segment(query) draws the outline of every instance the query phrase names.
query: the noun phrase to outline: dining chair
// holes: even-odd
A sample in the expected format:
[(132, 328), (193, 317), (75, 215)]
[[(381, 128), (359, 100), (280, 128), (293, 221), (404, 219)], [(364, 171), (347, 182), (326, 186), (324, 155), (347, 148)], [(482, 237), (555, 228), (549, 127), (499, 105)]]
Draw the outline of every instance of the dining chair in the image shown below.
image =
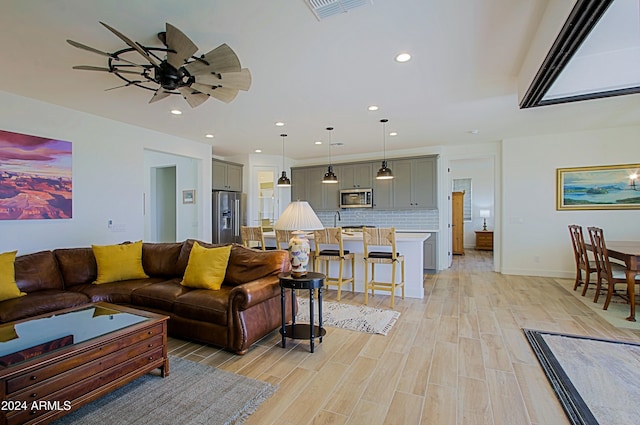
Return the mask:
[[(314, 265), (315, 272), (320, 270), (320, 264), (324, 264), (325, 284), (328, 287), (332, 285), (337, 286), (337, 301), (340, 301), (342, 286), (350, 283), (352, 292), (355, 292), (355, 254), (345, 249), (343, 241), (342, 228), (334, 227), (314, 231), (315, 250)], [(339, 266), (338, 273), (334, 276), (330, 276), (330, 262), (338, 262)], [(345, 276), (345, 262), (350, 262), (350, 276)]]
[[(595, 261), (589, 259), (588, 253), (584, 239), (583, 230), (582, 226), (573, 224), (568, 226), (571, 237), (576, 267), (576, 278), (573, 288), (574, 292), (581, 284), (585, 284), (582, 291), (582, 296), (585, 296), (590, 282), (590, 275), (593, 273), (597, 273), (597, 270)], [(582, 274), (583, 270), (585, 275), (583, 281)]]
[[(607, 295), (603, 306), (603, 310), (607, 310), (612, 297), (615, 294), (628, 301), (627, 293), (626, 268), (620, 264), (610, 261), (605, 241), (603, 229), (596, 227), (588, 227), (589, 234), (594, 253), (597, 270), (597, 281), (596, 294), (593, 302), (597, 302), (603, 281), (607, 283)], [(616, 291), (615, 284), (624, 284), (624, 291)], [(640, 275), (635, 277), (636, 284), (640, 284)]]
[(255, 227), (245, 226), (241, 226), (241, 236), (243, 244), (246, 247), (266, 251), (264, 250), (276, 249), (276, 247), (267, 247), (265, 244), (264, 235), (262, 227), (257, 226)]
[[(404, 299), (405, 293), (405, 269), (404, 256), (397, 252), (395, 228), (371, 228), (363, 227), (362, 231), (364, 248), (365, 274), (365, 305), (368, 304), (368, 299), (369, 289), (374, 296), (376, 290), (381, 290), (390, 291), (391, 295), (391, 300), (390, 307), (394, 308), (395, 293), (397, 288), (401, 288), (402, 299)], [(375, 273), (375, 266), (378, 264), (384, 264), (391, 265), (391, 276), (390, 281), (382, 281), (376, 280)], [(396, 267), (399, 262), (401, 266), (401, 280), (397, 282), (396, 271)], [(388, 247), (391, 251), (372, 251), (369, 247)], [(371, 265), (371, 280), (369, 280), (369, 268)]]

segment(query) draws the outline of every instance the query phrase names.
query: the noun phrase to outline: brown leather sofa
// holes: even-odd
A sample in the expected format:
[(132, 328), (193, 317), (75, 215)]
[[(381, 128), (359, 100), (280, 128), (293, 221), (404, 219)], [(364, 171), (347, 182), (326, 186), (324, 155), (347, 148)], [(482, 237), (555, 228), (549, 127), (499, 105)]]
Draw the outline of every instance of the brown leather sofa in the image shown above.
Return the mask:
[[(250, 345), (281, 326), (281, 305), (278, 273), (289, 271), (291, 266), (286, 250), (258, 251), (233, 244), (224, 281), (220, 290), (194, 289), (182, 286), (180, 282), (185, 271), (194, 239), (179, 243), (143, 243), (142, 262), (147, 278), (95, 285), (97, 265), (92, 248), (65, 248), (18, 256), (15, 262), (16, 283), (25, 296), (0, 302), (0, 324), (91, 302), (109, 302), (163, 314), (170, 317), (168, 324), (169, 336), (211, 344), (239, 354), (245, 354)], [(291, 302), (287, 302), (286, 320), (291, 320)], [(220, 246), (199, 242), (204, 247)]]

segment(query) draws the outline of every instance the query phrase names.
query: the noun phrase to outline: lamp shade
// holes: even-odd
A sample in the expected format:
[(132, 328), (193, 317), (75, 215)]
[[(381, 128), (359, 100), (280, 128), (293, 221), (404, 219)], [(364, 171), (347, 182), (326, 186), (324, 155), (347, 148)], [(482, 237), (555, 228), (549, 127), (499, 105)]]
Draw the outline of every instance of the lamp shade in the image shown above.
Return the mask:
[(275, 229), (280, 230), (319, 230), (325, 228), (317, 216), (307, 201), (295, 201), (290, 203), (275, 224)]
[(323, 229), (323, 225), (307, 201), (296, 201), (289, 204), (278, 220), (275, 225), (275, 230), (293, 230), (293, 236), (289, 242), (289, 256), (292, 268), (291, 275), (295, 278), (306, 276), (309, 259), (310, 245), (304, 231)]
[(489, 218), (490, 216), (490, 210), (488, 209), (480, 209), (479, 212), (480, 217), (483, 218)]

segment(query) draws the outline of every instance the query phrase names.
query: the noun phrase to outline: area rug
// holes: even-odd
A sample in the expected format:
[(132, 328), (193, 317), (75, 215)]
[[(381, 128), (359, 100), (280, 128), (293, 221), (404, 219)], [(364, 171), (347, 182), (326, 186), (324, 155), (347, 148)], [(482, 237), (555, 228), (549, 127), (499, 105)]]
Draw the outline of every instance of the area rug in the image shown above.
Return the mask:
[(275, 392), (278, 386), (176, 357), (170, 356), (170, 375), (164, 378), (160, 377), (157, 370), (138, 379), (53, 422), (56, 425), (72, 424), (93, 425), (117, 424), (138, 425), (172, 425), (178, 423), (182, 425), (241, 424), (265, 400)]
[(640, 344), (539, 331), (524, 329), (523, 330), (566, 414), (572, 424), (640, 424), (640, 384)]
[(556, 279), (556, 282), (559, 284), (577, 299), (599, 316), (614, 326), (620, 328), (640, 330), (640, 309), (636, 308), (638, 322), (631, 322), (624, 319), (630, 315), (630, 306), (623, 300), (619, 297), (613, 297), (607, 310), (602, 309), (606, 294), (601, 294), (597, 303), (593, 302), (595, 291), (595, 285), (590, 285), (585, 297), (581, 296), (583, 287), (579, 287), (576, 291), (573, 291), (574, 279)]
[[(368, 333), (386, 335), (390, 331), (400, 315), (398, 311), (328, 301), (323, 301), (322, 305), (323, 315), (323, 326), (341, 328)], [(309, 323), (309, 298), (298, 297), (298, 313), (296, 316), (296, 321)], [(314, 305), (314, 323), (318, 323), (318, 308), (317, 301)]]

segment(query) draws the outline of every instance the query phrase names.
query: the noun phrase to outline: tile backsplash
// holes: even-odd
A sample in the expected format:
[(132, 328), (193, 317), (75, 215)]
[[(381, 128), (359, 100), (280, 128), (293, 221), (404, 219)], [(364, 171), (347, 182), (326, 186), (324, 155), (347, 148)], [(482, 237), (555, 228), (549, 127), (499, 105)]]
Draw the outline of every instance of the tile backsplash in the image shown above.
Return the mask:
[(339, 209), (340, 217), (339, 221), (337, 211), (317, 211), (316, 214), (325, 226), (330, 227), (334, 226), (334, 219), (337, 227), (345, 227), (357, 225), (370, 225), (378, 227), (394, 227), (398, 229), (409, 230), (437, 230), (439, 227), (439, 210), (393, 210), (389, 211), (385, 210), (365, 209)]

